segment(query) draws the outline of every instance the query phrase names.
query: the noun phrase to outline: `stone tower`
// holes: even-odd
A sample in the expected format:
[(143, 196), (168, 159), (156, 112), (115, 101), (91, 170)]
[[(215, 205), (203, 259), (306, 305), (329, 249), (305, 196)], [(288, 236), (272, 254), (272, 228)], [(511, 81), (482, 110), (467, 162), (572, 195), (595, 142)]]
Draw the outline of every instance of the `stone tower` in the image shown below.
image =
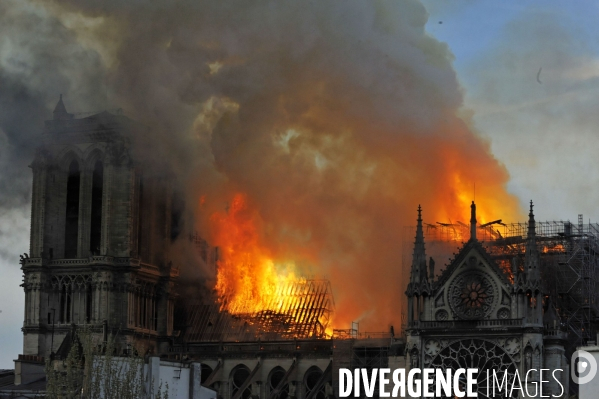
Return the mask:
[(25, 304), (23, 357), (46, 357), (57, 350), (73, 324), (100, 332), (105, 327), (123, 344), (143, 340), (146, 348), (160, 352), (173, 332), (174, 281), (178, 275), (178, 269), (169, 259), (169, 249), (172, 237), (172, 177), (163, 172), (155, 173), (135, 154), (133, 143), (145, 129), (123, 115), (105, 112), (79, 119), (68, 113), (61, 96), (51, 120), (47, 121), (32, 165), (33, 179), (30, 250), (21, 260), (24, 277)]

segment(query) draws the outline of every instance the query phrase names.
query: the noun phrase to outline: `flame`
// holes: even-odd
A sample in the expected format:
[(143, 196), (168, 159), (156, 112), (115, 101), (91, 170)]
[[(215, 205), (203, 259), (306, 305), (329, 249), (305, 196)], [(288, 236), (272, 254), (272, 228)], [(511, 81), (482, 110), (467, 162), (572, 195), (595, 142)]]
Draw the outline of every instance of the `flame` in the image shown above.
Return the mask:
[(257, 215), (248, 209), (246, 194), (237, 193), (233, 198), (226, 212), (216, 212), (212, 214), (211, 220), (214, 244), (219, 247), (220, 258), (217, 262), (217, 278), (216, 287), (223, 308), (234, 314), (247, 313), (254, 313), (265, 309), (272, 302), (272, 298), (277, 292), (278, 287), (299, 281), (295, 273), (295, 267), (293, 263), (275, 264), (270, 250), (261, 243), (258, 232), (257, 224), (259, 223)]
[(562, 253), (566, 251), (565, 245), (557, 243), (559, 244), (547, 245), (543, 246), (542, 249), (542, 253)]
[[(266, 310), (274, 310), (283, 299), (280, 294), (283, 287), (308, 277), (305, 259), (330, 276), (337, 303), (334, 328), (346, 328), (353, 321), (359, 321), (372, 331), (384, 331), (386, 323), (398, 325), (397, 319), (403, 312), (403, 296), (396, 294), (393, 302), (386, 297), (407, 280), (408, 264), (398, 272), (388, 266), (392, 263), (397, 265), (393, 245), (401, 240), (403, 227), (415, 223), (417, 206), (420, 201), (423, 207), (423, 217), (432, 231), (446, 231), (464, 241), (469, 235), (470, 205), (474, 195), (473, 181), (482, 181), (476, 192), (477, 220), (479, 225), (495, 220), (518, 220), (521, 213), (516, 201), (504, 190), (505, 175), (486, 158), (456, 164), (455, 159), (469, 160), (457, 148), (432, 146), (428, 148), (435, 152), (442, 167), (435, 166), (435, 176), (415, 169), (409, 181), (396, 185), (389, 183), (399, 181), (394, 166), (370, 157), (358, 161), (365, 165), (376, 165), (374, 170), (359, 168), (348, 160), (336, 160), (342, 167), (328, 165), (316, 170), (309, 169), (301, 180), (293, 176), (293, 181), (313, 196), (297, 192), (296, 185), (285, 186), (295, 173), (291, 168), (284, 179), (275, 168), (268, 180), (260, 179), (260, 183), (243, 185), (243, 191), (231, 194), (208, 193), (208, 197), (202, 197), (203, 228), (210, 244), (219, 247), (216, 288), (223, 309), (235, 314), (250, 314)], [(298, 129), (289, 140), (289, 151), (296, 151), (293, 160), (306, 160), (299, 167), (309, 168), (312, 153), (303, 154), (311, 147), (297, 143), (306, 133)], [(494, 225), (479, 230), (480, 239), (497, 238), (499, 226)], [(343, 182), (326, 186), (319, 179), (331, 176), (333, 168)], [(422, 189), (409, 188), (412, 180), (428, 185)], [(453, 224), (456, 229), (440, 227), (437, 222)], [(222, 210), (222, 200), (229, 201), (228, 209)], [(353, 147), (351, 140), (340, 145)], [(362, 177), (369, 183), (362, 188)], [(476, 176), (468, 176), (469, 171), (476, 171)], [(287, 147), (280, 149), (283, 157)]]
[(310, 280), (296, 274), (296, 266), (294, 262), (277, 259), (261, 240), (259, 228), (261, 222), (257, 213), (250, 210), (246, 194), (239, 193), (234, 195), (227, 210), (214, 212), (210, 218), (214, 244), (220, 248), (220, 258), (217, 262), (216, 290), (220, 301), (221, 309), (230, 313), (251, 318), (258, 316), (263, 328), (291, 334), (309, 336), (332, 336), (331, 316), (333, 304), (330, 286), (326, 281)]
[[(126, 105), (134, 118), (153, 128), (132, 137), (132, 156), (146, 165), (165, 160), (185, 186), (185, 198), (199, 199), (198, 193), (206, 195), (197, 228), (211, 244), (221, 247), (222, 257), (218, 265), (218, 291), (226, 300), (222, 305), (234, 311), (253, 311), (268, 303), (277, 287), (305, 275), (302, 255), (311, 250), (311, 260), (331, 278), (338, 306), (334, 322), (344, 329), (356, 320), (371, 331), (387, 330), (388, 324), (399, 326), (407, 305), (404, 293), (409, 277), (409, 264), (402, 268), (401, 249), (403, 226), (415, 225), (417, 204), (422, 204), (425, 223), (468, 221), (475, 183), (479, 224), (498, 219), (514, 222), (524, 215), (516, 198), (505, 188), (509, 178), (506, 168), (493, 157), (490, 143), (476, 133), (472, 114), (464, 105), (464, 97), (448, 46), (426, 34), (427, 10), (410, 2), (355, 2), (360, 7), (343, 7), (344, 18), (339, 18), (339, 6), (317, 1), (318, 10), (285, 2), (239, 2), (242, 6), (226, 9), (232, 16), (225, 19), (217, 2), (196, 2), (202, 5), (184, 10), (156, 7), (132, 14), (126, 7), (95, 7), (88, 1), (80, 14), (72, 1), (66, 6), (47, 9), (62, 20), (85, 14), (103, 22), (91, 31), (88, 22), (65, 25), (82, 43), (81, 51), (101, 51), (111, 83), (118, 84), (115, 101)], [(64, 76), (74, 75), (70, 68), (104, 76), (103, 70), (69, 63)], [(234, 197), (228, 212), (214, 212), (224, 199), (232, 191), (244, 192)], [(231, 41), (231, 19), (240, 33)], [(165, 23), (148, 25), (143, 21), (157, 19)], [(255, 23), (261, 17), (269, 24)]]

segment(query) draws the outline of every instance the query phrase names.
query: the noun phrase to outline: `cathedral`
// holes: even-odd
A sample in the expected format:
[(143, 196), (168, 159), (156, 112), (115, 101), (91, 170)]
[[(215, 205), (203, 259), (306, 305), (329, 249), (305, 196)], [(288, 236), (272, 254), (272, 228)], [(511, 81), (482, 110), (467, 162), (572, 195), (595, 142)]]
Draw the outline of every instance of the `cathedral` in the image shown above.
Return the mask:
[[(478, 398), (490, 398), (494, 396), (486, 384), (486, 369), (508, 375), (508, 381), (513, 381), (517, 372), (523, 381), (529, 370), (528, 391), (532, 397), (541, 397), (541, 392), (534, 386), (541, 383), (541, 369), (563, 369), (556, 373), (557, 380), (547, 378), (547, 372), (543, 377), (543, 396), (559, 397), (568, 391), (569, 368), (566, 360), (564, 346), (567, 337), (549, 300), (545, 301), (541, 288), (540, 262), (535, 233), (535, 220), (531, 201), (523, 265), (519, 265), (517, 259), (513, 260), (511, 270), (503, 270), (489, 255), (477, 237), (476, 205), (472, 201), (469, 239), (435, 280), (435, 263), (431, 257), (427, 264), (421, 212), (419, 207), (410, 278), (406, 293), (408, 300), (408, 321), (405, 351), (409, 367), (450, 369), (465, 368), (479, 368)], [(515, 389), (512, 398), (530, 397)]]
[[(295, 291), (303, 290), (306, 299), (320, 305), (299, 310), (304, 321), (284, 330), (289, 318), (264, 313), (250, 320), (223, 312), (203, 284), (184, 281), (180, 278), (181, 265), (173, 257), (173, 242), (181, 238), (177, 218), (181, 212), (169, 168), (155, 159), (146, 161), (142, 150), (147, 128), (119, 113), (104, 112), (80, 118), (68, 113), (61, 96), (50, 119), (46, 123), (31, 167), (33, 174), (31, 213), (30, 252), (21, 256), (25, 302), (22, 352), (15, 361), (14, 384), (0, 389), (0, 397), (18, 397), (17, 392), (44, 392), (46, 360), (65, 360), (78, 327), (90, 330), (98, 337), (114, 336), (117, 354), (126, 354), (135, 348), (169, 369), (169, 387), (182, 384), (173, 375), (173, 367), (181, 375), (201, 363), (196, 382), (224, 399), (240, 399), (254, 397), (323, 399), (332, 397), (336, 380), (336, 367), (360, 362), (368, 351), (357, 339), (335, 345), (333, 339), (319, 339), (319, 317), (332, 311), (332, 294), (329, 282), (309, 281)], [(194, 242), (200, 258), (213, 265), (219, 253), (196, 236)], [(259, 322), (272, 327), (267, 332), (255, 325)], [(188, 397), (170, 391), (171, 397)], [(395, 354), (402, 352), (395, 344)], [(387, 350), (390, 341), (383, 340)]]
[[(568, 367), (564, 346), (568, 337), (551, 301), (544, 294), (532, 202), (522, 257), (500, 265), (477, 238), (476, 205), (472, 203), (469, 239), (437, 278), (433, 258), (427, 260), (422, 217), (419, 207), (410, 277), (406, 292), (408, 304), (406, 325), (397, 337), (392, 326), (389, 332), (364, 335), (353, 329), (335, 331), (332, 338), (300, 331), (319, 332), (318, 325), (296, 324), (300, 329), (290, 329), (287, 315), (260, 314), (261, 319), (245, 319), (222, 312), (218, 304), (204, 301), (197, 286), (188, 286), (179, 277), (181, 266), (172, 255), (173, 242), (178, 238), (177, 201), (169, 169), (155, 160), (145, 161), (138, 142), (147, 128), (118, 113), (103, 112), (79, 119), (67, 112), (61, 97), (45, 127), (31, 168), (33, 173), (30, 252), (21, 256), (25, 302), (22, 353), (15, 362), (15, 389), (42, 382), (45, 359), (56, 359), (65, 355), (65, 344), (75, 328), (84, 326), (98, 334), (115, 336), (120, 352), (141, 344), (149, 354), (182, 369), (201, 362), (201, 384), (223, 399), (258, 398), (330, 399), (337, 396), (339, 368), (431, 368), (452, 369), (473, 367), (526, 376), (529, 370), (562, 369), (557, 380), (542, 382), (544, 395), (559, 395), (561, 384), (568, 393)], [(307, 302), (323, 304), (316, 315), (302, 308), (302, 319), (316, 321), (325, 312), (332, 312), (332, 292), (328, 283), (313, 281), (306, 288)], [(201, 258), (214, 262), (218, 254), (199, 239)], [(529, 384), (545, 381), (540, 372), (531, 372), (528, 379)], [(479, 381), (479, 398), (490, 398), (483, 381)], [(266, 332), (254, 326), (261, 323), (272, 327)]]

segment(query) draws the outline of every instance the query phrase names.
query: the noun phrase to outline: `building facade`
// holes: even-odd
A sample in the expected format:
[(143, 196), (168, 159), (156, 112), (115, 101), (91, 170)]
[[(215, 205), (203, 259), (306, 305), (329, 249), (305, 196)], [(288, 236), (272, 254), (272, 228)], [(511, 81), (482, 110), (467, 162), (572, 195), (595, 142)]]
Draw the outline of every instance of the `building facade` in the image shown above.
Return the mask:
[[(477, 238), (476, 206), (473, 201), (471, 208), (470, 237), (436, 280), (434, 276), (435, 266), (432, 257), (427, 263), (421, 213), (419, 207), (410, 279), (406, 294), (408, 298), (408, 325), (406, 343), (406, 354), (409, 367), (453, 369), (462, 368), (479, 368), (478, 398), (492, 397), (491, 385), (487, 391), (486, 372), (494, 370), (502, 377), (506, 372), (511, 385), (517, 373), (531, 397), (541, 397), (539, 385), (543, 386), (543, 395), (567, 395), (569, 370), (564, 349), (567, 334), (563, 331), (553, 308), (541, 291), (539, 256), (535, 234), (535, 222), (531, 201), (525, 257), (522, 265), (514, 258), (510, 270), (504, 270), (492, 259)], [(541, 374), (541, 369), (564, 370), (556, 372), (557, 380)], [(518, 389), (506, 397), (527, 397)]]
[(169, 176), (145, 172), (149, 169), (131, 153), (132, 133), (143, 128), (124, 116), (106, 112), (79, 119), (68, 113), (61, 98), (56, 106), (53, 119), (46, 122), (40, 145), (31, 167), (33, 174), (30, 251), (21, 257), (24, 280), (25, 302), (23, 359), (52, 356), (73, 324), (100, 331), (104, 328), (120, 337), (125, 344), (140, 340), (150, 349), (164, 345), (173, 333), (174, 282), (179, 270), (170, 260), (172, 190)]

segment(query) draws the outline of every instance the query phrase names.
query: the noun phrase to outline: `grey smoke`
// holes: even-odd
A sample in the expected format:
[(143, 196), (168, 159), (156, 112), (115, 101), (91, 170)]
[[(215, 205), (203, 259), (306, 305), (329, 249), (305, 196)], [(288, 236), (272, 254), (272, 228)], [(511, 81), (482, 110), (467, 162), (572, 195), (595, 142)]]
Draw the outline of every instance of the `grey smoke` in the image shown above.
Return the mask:
[[(0, 100), (0, 125), (5, 161), (0, 177), (0, 209), (27, 207), (30, 181), (28, 168), (43, 123), (61, 92), (69, 112), (122, 107), (127, 115), (151, 127), (146, 137), (137, 137), (144, 150), (138, 152), (145, 160), (167, 161), (178, 178), (199, 230), (209, 238), (209, 213), (223, 210), (234, 192), (245, 192), (262, 222), (261, 238), (278, 258), (296, 260), (307, 274), (329, 276), (335, 288), (341, 325), (366, 313), (373, 328), (385, 329), (389, 321), (398, 325), (404, 287), (401, 269), (402, 226), (414, 223), (416, 204), (423, 203), (427, 219), (455, 211), (459, 192), (446, 170), (456, 170), (464, 181), (486, 181), (500, 203), (517, 203), (504, 191), (507, 173), (488, 151), (488, 146), (455, 114), (463, 102), (448, 46), (425, 34), (426, 10), (418, 1), (249, 2), (245, 1), (156, 1), (146, 4), (117, 1), (6, 1), (0, 4)], [(201, 195), (207, 195), (206, 207), (195, 209)]]

